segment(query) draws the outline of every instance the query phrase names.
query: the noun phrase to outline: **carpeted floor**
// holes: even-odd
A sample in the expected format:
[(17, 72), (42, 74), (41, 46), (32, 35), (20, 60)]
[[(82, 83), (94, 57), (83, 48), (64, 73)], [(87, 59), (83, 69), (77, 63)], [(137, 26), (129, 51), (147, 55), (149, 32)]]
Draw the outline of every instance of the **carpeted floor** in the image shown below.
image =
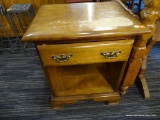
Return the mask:
[(36, 51), (33, 47), (26, 49), (27, 57), (22, 50), (17, 52), (16, 54), (11, 53), (6, 50), (0, 52), (0, 120), (144, 120), (148, 119), (149, 120), (160, 119), (160, 53), (160, 42), (156, 43), (150, 52), (148, 59), (148, 67), (145, 75), (150, 91), (151, 97), (148, 101), (143, 99), (135, 85), (131, 86), (127, 92), (122, 98), (119, 105), (110, 106), (106, 105), (107, 104), (103, 102), (85, 101), (80, 101), (74, 104), (69, 105), (65, 105), (63, 109), (57, 110), (52, 110), (49, 103), (50, 97), (50, 91), (43, 71), (41, 65), (39, 58), (37, 55)]

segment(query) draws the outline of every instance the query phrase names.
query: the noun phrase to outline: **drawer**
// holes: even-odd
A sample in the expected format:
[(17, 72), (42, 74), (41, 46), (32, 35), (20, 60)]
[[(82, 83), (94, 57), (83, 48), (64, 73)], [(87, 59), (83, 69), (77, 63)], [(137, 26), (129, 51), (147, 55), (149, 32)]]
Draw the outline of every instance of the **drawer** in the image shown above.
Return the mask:
[(86, 64), (99, 63), (110, 62), (123, 61), (127, 61), (129, 57), (132, 47), (134, 40), (130, 39), (132, 40), (124, 40), (114, 41), (96, 42), (81, 43), (65, 44), (48, 45), (42, 44), (44, 45), (37, 45), (37, 49), (38, 49), (41, 60), (43, 64), (43, 66), (58, 66), (71, 65)]

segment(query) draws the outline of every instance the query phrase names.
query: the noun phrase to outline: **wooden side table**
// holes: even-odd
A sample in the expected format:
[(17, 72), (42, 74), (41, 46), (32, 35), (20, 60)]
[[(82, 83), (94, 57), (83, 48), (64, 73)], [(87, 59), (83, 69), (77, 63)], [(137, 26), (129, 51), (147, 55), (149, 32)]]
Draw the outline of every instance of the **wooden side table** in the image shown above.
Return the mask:
[(121, 97), (119, 93), (123, 93), (130, 85), (132, 85), (139, 71), (146, 48), (146, 43), (151, 31), (148, 29), (128, 12), (118, 1), (108, 1), (110, 2), (98, 3), (82, 3), (66, 4), (48, 5), (44, 5), (41, 7), (22, 39), (22, 41), (34, 42), (37, 48), (47, 80), (50, 86), (52, 96), (51, 101), (52, 108), (59, 108), (66, 104), (73, 103), (80, 100), (85, 100), (92, 99), (95, 101), (106, 101), (110, 104), (115, 104), (119, 102)]

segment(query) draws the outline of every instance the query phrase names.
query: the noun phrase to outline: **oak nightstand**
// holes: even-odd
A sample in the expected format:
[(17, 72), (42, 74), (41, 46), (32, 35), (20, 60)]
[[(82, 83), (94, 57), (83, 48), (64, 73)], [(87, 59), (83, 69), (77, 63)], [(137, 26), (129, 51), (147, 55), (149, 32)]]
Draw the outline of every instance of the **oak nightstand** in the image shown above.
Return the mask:
[(147, 37), (150, 32), (144, 25), (135, 18), (117, 1), (108, 1), (110, 2), (90, 3), (57, 4), (51, 5), (43, 5), (39, 10), (37, 14), (23, 37), (22, 41), (34, 42), (37, 48), (47, 80), (50, 86), (52, 96), (51, 101), (52, 108), (60, 108), (63, 104), (73, 103), (79, 100), (85, 100), (92, 99), (95, 101), (106, 101), (110, 104), (114, 104), (119, 102), (121, 97), (119, 93), (124, 93), (129, 86), (132, 85), (139, 71), (145, 51), (146, 43), (148, 38)]

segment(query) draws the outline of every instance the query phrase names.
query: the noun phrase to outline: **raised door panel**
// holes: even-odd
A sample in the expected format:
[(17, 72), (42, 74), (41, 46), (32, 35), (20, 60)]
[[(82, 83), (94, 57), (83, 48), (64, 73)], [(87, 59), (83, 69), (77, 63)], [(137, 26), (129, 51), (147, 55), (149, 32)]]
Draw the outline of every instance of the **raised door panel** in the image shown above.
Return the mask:
[(5, 16), (1, 16), (0, 19), (1, 26), (0, 27), (0, 36), (5, 37), (7, 37), (8, 35), (8, 37), (13, 35), (12, 29), (11, 28), (7, 21), (6, 17)]
[(51, 4), (55, 4), (56, 2), (56, 0), (49, 0), (50, 5)]
[(66, 3), (66, 0), (55, 0), (55, 3), (58, 4), (62, 4)]

